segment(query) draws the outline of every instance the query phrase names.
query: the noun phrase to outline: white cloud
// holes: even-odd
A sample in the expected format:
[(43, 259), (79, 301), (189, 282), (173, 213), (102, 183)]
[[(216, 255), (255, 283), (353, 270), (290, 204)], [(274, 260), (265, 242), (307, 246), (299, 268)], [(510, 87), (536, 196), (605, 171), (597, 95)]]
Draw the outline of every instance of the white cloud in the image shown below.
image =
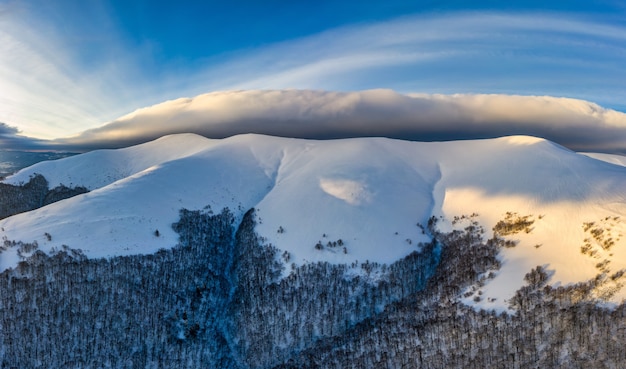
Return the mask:
[(217, 138), (244, 133), (253, 133), (306, 138), (324, 138), (380, 136), (418, 140), (442, 140), (491, 137), (522, 134), (543, 137), (577, 150), (626, 152), (626, 114), (582, 100), (544, 96), (494, 95), (476, 95), (458, 94), (454, 95), (402, 94), (389, 90), (373, 90), (353, 92), (335, 92), (304, 90), (248, 90), (215, 92), (194, 97), (169, 101), (133, 112), (99, 128), (89, 130), (73, 138), (58, 140), (58, 144), (92, 147), (117, 147), (141, 142), (174, 133), (191, 132)]
[[(626, 91), (622, 82), (626, 79), (626, 27), (583, 16), (560, 14), (525, 13), (521, 14), (479, 13), (429, 14), (402, 18), (379, 23), (344, 27), (303, 38), (213, 57), (202, 63), (196, 60), (172, 70), (165, 63), (161, 69), (145, 67), (152, 64), (151, 53), (125, 44), (106, 9), (101, 9), (91, 2), (90, 18), (64, 16), (36, 17), (29, 8), (15, 10), (18, 14), (0, 18), (0, 120), (19, 127), (24, 134), (39, 137), (64, 137), (98, 126), (136, 108), (183, 96), (194, 96), (208, 91), (242, 89), (285, 89), (358, 90), (376, 88), (388, 88), (403, 92), (454, 93), (484, 93), (567, 96), (598, 102), (606, 106), (626, 108)], [(97, 39), (75, 39), (60, 26), (69, 19), (82, 25)], [(97, 29), (105, 30), (100, 34), (92, 34)]]

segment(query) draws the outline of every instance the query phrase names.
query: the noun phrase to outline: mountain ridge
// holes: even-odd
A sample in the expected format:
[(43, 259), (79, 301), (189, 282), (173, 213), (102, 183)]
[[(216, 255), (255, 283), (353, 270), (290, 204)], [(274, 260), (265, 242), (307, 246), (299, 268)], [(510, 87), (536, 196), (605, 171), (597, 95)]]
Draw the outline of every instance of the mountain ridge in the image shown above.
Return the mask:
[[(599, 270), (595, 265), (608, 259), (613, 272), (625, 266), (624, 242), (618, 235), (626, 232), (621, 221), (602, 222), (604, 218), (626, 217), (626, 170), (580, 155), (544, 139), (525, 136), (514, 136), (484, 140), (420, 143), (381, 138), (365, 138), (324, 141), (280, 138), (250, 134), (219, 140), (212, 140), (191, 134), (167, 136), (152, 142), (125, 149), (98, 151), (54, 162), (40, 163), (6, 179), (6, 183), (19, 183), (38, 172), (52, 184), (83, 185), (92, 192), (0, 221), (3, 236), (10, 240), (37, 241), (42, 252), (65, 245), (82, 249), (89, 258), (150, 253), (177, 245), (178, 236), (171, 228), (181, 208), (197, 210), (207, 207), (217, 212), (228, 207), (239, 220), (249, 208), (255, 208), (259, 219), (256, 232), (287, 255), (285, 264), (301, 265), (322, 261), (341, 264), (367, 261), (391, 263), (421, 248), (420, 243), (431, 241), (416, 224), (424, 225), (431, 216), (442, 217), (442, 230), (453, 230), (455, 216), (478, 214), (478, 221), (490, 230), (511, 211), (520, 217), (531, 216), (534, 221), (532, 232), (513, 235), (518, 247), (503, 250), (503, 268), (481, 290), (482, 298), (476, 303), (474, 294), (465, 299), (468, 304), (487, 309), (507, 310), (506, 302), (523, 283), (523, 276), (537, 265), (547, 265), (554, 270), (551, 283), (566, 284), (589, 279)], [(582, 224), (596, 221), (617, 245), (609, 251), (599, 248), (592, 257), (579, 251), (589, 237)], [(5, 250), (0, 267), (5, 270), (20, 261), (17, 255)], [(626, 296), (620, 292), (616, 301)]]

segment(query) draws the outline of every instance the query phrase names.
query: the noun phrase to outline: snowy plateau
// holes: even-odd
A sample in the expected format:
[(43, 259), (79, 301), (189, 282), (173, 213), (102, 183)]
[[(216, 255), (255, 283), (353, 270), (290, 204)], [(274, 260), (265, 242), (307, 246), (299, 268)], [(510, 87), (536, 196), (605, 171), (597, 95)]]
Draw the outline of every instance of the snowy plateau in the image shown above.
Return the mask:
[[(248, 221), (254, 227), (247, 237), (270, 251), (245, 264), (226, 246), (210, 252), (222, 261), (206, 261), (207, 279), (225, 279), (212, 287), (197, 275), (185, 276), (191, 283), (173, 296), (161, 313), (165, 334), (136, 343), (148, 318), (132, 320), (126, 312), (109, 334), (127, 343), (115, 348), (92, 341), (89, 347), (70, 352), (93, 333), (79, 333), (62, 348), (50, 341), (51, 355), (40, 352), (28, 364), (6, 341), (7, 335), (26, 335), (36, 342), (54, 328), (45, 326), (24, 334), (15, 324), (4, 321), (0, 327), (4, 340), (0, 349), (4, 366), (35, 367), (284, 367), (510, 367), (559, 366), (624, 367), (623, 354), (604, 346), (601, 355), (581, 343), (569, 347), (570, 335), (595, 334), (603, 345), (620, 343), (625, 330), (622, 279), (626, 266), (626, 159), (609, 155), (576, 153), (544, 139), (524, 136), (449, 142), (413, 142), (380, 138), (304, 140), (250, 134), (212, 140), (193, 134), (178, 134), (124, 149), (96, 151), (33, 165), (3, 180), (4, 185), (25, 187), (37, 174), (44, 177), (50, 189), (83, 187), (86, 192), (0, 220), (0, 234), (5, 244), (0, 257), (3, 286), (12, 286), (15, 280), (41, 278), (42, 287), (21, 286), (27, 294), (43, 294), (47, 284), (62, 279), (46, 269), (48, 264), (87, 265), (104, 263), (114, 270), (142, 258), (162, 258), (176, 264), (176, 250), (196, 241), (183, 217), (229, 217), (233, 230), (226, 233), (236, 244), (246, 237), (232, 235)], [(449, 280), (453, 292), (442, 292), (431, 284), (439, 277), (436, 264), (461, 272), (462, 266), (444, 264), (447, 246), (463, 239), (498, 248), (488, 266), (467, 267), (475, 276), (464, 282)], [(568, 316), (563, 321), (590, 319), (561, 329), (560, 322), (537, 313), (542, 338), (520, 338), (515, 325), (530, 322), (529, 311), (553, 314), (534, 299), (531, 308), (519, 294), (524, 289), (543, 296), (535, 298)], [(146, 277), (129, 277), (129, 288), (101, 288), (102, 305), (123, 298), (133, 305)], [(13, 319), (43, 319), (38, 297), (14, 296), (0, 303), (4, 312), (28, 301), (28, 307)], [(304, 298), (301, 292), (305, 282), (338, 274), (346, 287), (328, 280)], [(90, 287), (98, 281), (98, 266), (91, 272), (71, 274)], [(88, 315), (79, 298), (67, 306), (69, 317)], [(254, 281), (256, 259), (276, 268)], [(314, 313), (298, 311), (311, 300), (330, 301)], [(415, 286), (393, 290), (397, 274), (415, 281)], [(432, 329), (442, 311), (457, 326)], [(409, 268), (419, 279), (392, 267), (422, 257)], [(50, 313), (50, 321), (67, 318), (59, 307)], [(437, 329), (455, 333), (445, 346)], [(289, 309), (271, 307), (279, 298), (289, 302)], [(381, 338), (386, 326), (393, 327), (393, 338)], [(501, 344), (485, 344), (503, 331)], [(458, 317), (477, 314), (466, 326)], [(604, 319), (612, 322), (613, 328), (597, 328)], [(141, 295), (158, 305), (158, 295)], [(111, 323), (104, 320), (91, 328), (97, 330)], [(202, 244), (209, 244), (214, 235), (209, 231)], [(333, 306), (342, 301), (338, 295), (354, 304)], [(474, 337), (488, 327), (497, 331)], [(143, 261), (136, 261), (142, 270), (151, 268)], [(381, 284), (389, 284), (389, 293), (381, 291)], [(119, 270), (111, 279), (124, 278)], [(555, 297), (554, 291), (572, 295)], [(179, 276), (188, 268), (180, 264)], [(486, 353), (497, 345), (498, 353)], [(549, 335), (552, 328), (562, 336)]]

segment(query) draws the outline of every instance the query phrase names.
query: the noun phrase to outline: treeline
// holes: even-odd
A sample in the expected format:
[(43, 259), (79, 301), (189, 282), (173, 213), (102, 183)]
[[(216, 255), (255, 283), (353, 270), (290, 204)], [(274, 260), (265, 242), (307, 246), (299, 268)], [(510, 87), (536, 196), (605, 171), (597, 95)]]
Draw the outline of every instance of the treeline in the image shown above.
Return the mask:
[[(109, 259), (87, 259), (79, 250), (66, 248), (47, 255), (37, 249), (15, 268), (0, 273), (0, 363), (1, 367), (127, 368), (268, 367), (280, 363), (324, 338), (336, 336), (352, 328), (359, 322), (382, 312), (388, 304), (402, 299), (423, 288), (435, 269), (439, 252), (434, 252), (435, 244), (425, 245), (422, 254), (415, 253), (390, 266), (369, 263), (336, 266), (326, 263), (310, 264), (296, 269), (286, 278), (280, 278), (283, 266), (274, 247), (261, 245), (254, 231), (254, 212), (249, 210), (236, 230), (229, 210), (216, 215), (210, 212), (182, 210), (180, 220), (172, 226), (180, 235), (180, 244), (173, 249), (160, 251), (152, 255), (122, 256)], [(24, 248), (26, 244), (18, 242), (6, 246)]]
[(381, 313), (389, 304), (403, 299), (424, 288), (428, 280), (435, 272), (439, 256), (438, 246), (434, 242), (423, 246), (420, 253), (416, 252), (390, 265), (384, 265), (368, 262), (349, 265), (336, 265), (325, 262), (305, 264), (294, 269), (284, 278), (280, 278), (283, 266), (279, 259), (279, 251), (270, 245), (260, 246), (259, 237), (255, 234), (253, 210), (246, 214), (238, 232), (233, 273), (235, 290), (230, 309), (230, 331), (237, 337), (235, 346), (238, 355), (248, 367), (270, 367), (290, 358), (293, 354), (315, 345), (319, 340), (344, 334), (360, 322)]
[(612, 309), (600, 307), (591, 292), (598, 282), (594, 280), (570, 286), (557, 288), (546, 285), (547, 273), (542, 267), (535, 268), (526, 275), (527, 285), (518, 291), (510, 303), (513, 310), (508, 313), (478, 310), (463, 304), (459, 299), (461, 292), (480, 281), (481, 277), (498, 267), (497, 252), (505, 245), (504, 240), (495, 237), (483, 242), (482, 229), (470, 225), (463, 230), (445, 234), (437, 233), (436, 237), (443, 243), (441, 262), (425, 289), (387, 307), (384, 312), (364, 321), (345, 333), (322, 341), (275, 367), (280, 368), (496, 368), (620, 368), (626, 367), (626, 351), (622, 348), (626, 338), (626, 305), (622, 304)]
[[(284, 255), (256, 235), (254, 210), (248, 211), (238, 225), (227, 209), (216, 215), (209, 211), (182, 210), (173, 228), (180, 234), (179, 246), (149, 255), (121, 256), (108, 259), (87, 259), (79, 250), (66, 248), (47, 255), (36, 250), (16, 267), (0, 274), (0, 368), (346, 368), (541, 368), (545, 367), (590, 368), (620, 368), (625, 366), (626, 308), (622, 305), (612, 310), (599, 308), (588, 292), (597, 286), (593, 281), (565, 288), (549, 287), (547, 271), (540, 267), (528, 272), (525, 285), (511, 301), (512, 312), (500, 314), (474, 309), (460, 302), (461, 295), (492, 277), (501, 265), (497, 255), (506, 242), (497, 236), (484, 240), (485, 231), (471, 217), (464, 220), (465, 228), (448, 233), (437, 232), (437, 218), (432, 218), (424, 229), (432, 235), (433, 242), (394, 264), (384, 265), (369, 262), (347, 265), (312, 263), (285, 270)], [(6, 247), (25, 247), (19, 242)]]
[(84, 193), (89, 191), (85, 188), (80, 186), (71, 188), (61, 185), (49, 190), (47, 180), (41, 174), (36, 174), (30, 178), (28, 183), (17, 185), (13, 185), (4, 183), (0, 183), (0, 219), (2, 219), (16, 214), (33, 210), (52, 203)]
[(224, 306), (230, 287), (224, 276), (225, 259), (220, 256), (231, 250), (233, 243), (233, 217), (228, 211), (214, 216), (183, 211), (180, 222), (174, 226), (183, 233), (198, 232), (197, 242), (183, 242), (177, 247), (150, 255), (125, 256), (108, 259), (87, 259), (77, 250), (61, 250), (49, 256), (39, 251), (13, 269), (0, 273), (0, 368), (159, 368), (238, 367), (232, 360), (223, 331), (223, 322), (227, 312)]

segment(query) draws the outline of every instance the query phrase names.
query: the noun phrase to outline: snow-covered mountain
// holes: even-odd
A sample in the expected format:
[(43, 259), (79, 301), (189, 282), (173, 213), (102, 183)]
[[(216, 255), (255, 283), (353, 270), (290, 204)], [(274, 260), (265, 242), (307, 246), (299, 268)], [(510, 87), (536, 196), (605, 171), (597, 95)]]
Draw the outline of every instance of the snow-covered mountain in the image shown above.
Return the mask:
[(590, 153), (584, 152), (586, 153), (581, 153), (583, 154), (598, 160), (604, 161), (613, 164), (622, 166), (626, 166), (626, 156), (616, 154), (596, 153)]
[[(9, 240), (36, 241), (43, 252), (67, 246), (82, 250), (89, 258), (151, 253), (177, 245), (179, 235), (171, 227), (178, 220), (180, 209), (211, 209), (216, 213), (228, 206), (239, 220), (249, 208), (256, 208), (258, 234), (289, 256), (289, 263), (299, 266), (319, 260), (341, 265), (367, 261), (389, 264), (410, 254), (431, 238), (417, 224), (425, 225), (431, 216), (440, 217), (442, 231), (461, 226), (454, 216), (477, 214), (474, 218), (489, 232), (501, 219), (528, 216), (533, 222), (527, 231), (506, 236), (518, 245), (501, 251), (502, 268), (481, 290), (481, 301), (468, 293), (464, 302), (488, 309), (506, 310), (507, 302), (524, 283), (524, 275), (539, 264), (552, 272), (549, 283), (556, 286), (588, 280), (603, 270), (616, 273), (626, 265), (626, 168), (575, 153), (544, 139), (522, 136), (483, 140), (428, 143), (372, 138), (319, 141), (281, 138), (249, 134), (218, 140), (183, 133), (121, 150), (102, 150), (55, 161), (39, 163), (6, 179), (4, 183), (26, 183), (34, 173), (43, 174), (51, 188), (59, 185), (87, 187), (90, 192), (0, 221), (1, 236)], [(15, 250), (9, 249), (0, 256), (0, 269), (14, 267), (20, 259)], [(626, 291), (618, 291), (613, 302), (626, 297)]]

